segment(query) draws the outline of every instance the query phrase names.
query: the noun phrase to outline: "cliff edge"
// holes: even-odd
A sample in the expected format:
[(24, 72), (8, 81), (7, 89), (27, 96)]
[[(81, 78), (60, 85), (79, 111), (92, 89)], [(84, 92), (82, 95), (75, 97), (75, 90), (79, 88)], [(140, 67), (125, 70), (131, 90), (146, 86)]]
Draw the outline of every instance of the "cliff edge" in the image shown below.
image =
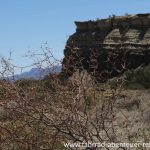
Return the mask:
[(136, 14), (138, 15), (115, 16), (111, 17), (107, 19), (103, 19), (95, 21), (75, 22), (76, 26), (76, 32), (70, 36), (66, 44), (64, 51), (64, 58), (62, 64), (62, 73), (67, 77), (71, 76), (77, 69), (81, 70), (85, 69), (93, 76), (100, 80), (104, 80), (118, 75), (122, 73), (128, 69), (133, 69), (138, 67), (142, 65), (148, 65), (150, 62), (150, 14)]

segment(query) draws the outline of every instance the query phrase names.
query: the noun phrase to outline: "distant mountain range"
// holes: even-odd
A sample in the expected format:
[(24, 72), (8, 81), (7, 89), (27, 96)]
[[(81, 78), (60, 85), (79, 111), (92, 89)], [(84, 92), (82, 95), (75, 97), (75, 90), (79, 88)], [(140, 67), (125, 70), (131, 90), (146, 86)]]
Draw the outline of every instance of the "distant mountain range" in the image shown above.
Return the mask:
[(30, 71), (21, 73), (22, 74), (17, 74), (13, 76), (9, 77), (9, 80), (16, 80), (14, 81), (25, 78), (26, 79), (37, 79), (35, 80), (41, 79), (45, 76), (51, 73), (59, 73), (61, 70), (61, 66), (57, 65), (53, 67), (41, 68), (32, 68)]

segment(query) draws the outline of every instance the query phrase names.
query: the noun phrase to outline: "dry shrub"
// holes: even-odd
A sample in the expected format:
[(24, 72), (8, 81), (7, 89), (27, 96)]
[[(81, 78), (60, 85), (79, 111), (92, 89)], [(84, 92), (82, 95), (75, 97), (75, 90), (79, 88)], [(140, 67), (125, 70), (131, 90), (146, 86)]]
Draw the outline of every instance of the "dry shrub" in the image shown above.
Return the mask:
[[(85, 72), (78, 72), (64, 84), (61, 81), (58, 75), (53, 74), (45, 77), (44, 79), (36, 81), (34, 80), (21, 80), (14, 83), (3, 81), (0, 82), (0, 95), (1, 93), (0, 102), (0, 149), (5, 150), (45, 150), (43, 149), (52, 150), (57, 150), (74, 149), (70, 147), (66, 148), (63, 144), (67, 142), (73, 143), (77, 142), (80, 143), (87, 142), (100, 143), (107, 142), (105, 143), (114, 142), (131, 142), (131, 138), (129, 138), (130, 132), (127, 126), (129, 124), (131, 130), (133, 127), (132, 121), (120, 110), (122, 109), (116, 107), (116, 102), (121, 94), (121, 89), (104, 89), (93, 81), (91, 77)], [(119, 118), (117, 112), (121, 113), (121, 118), (125, 121), (118, 124), (117, 118)], [(87, 146), (85, 149), (95, 150), (99, 148), (94, 147), (88, 148)], [(137, 137), (132, 138), (135, 142), (138, 137)], [(106, 147), (104, 148), (110, 150), (112, 148)], [(122, 136), (121, 132), (126, 133)], [(120, 149), (125, 149), (127, 148), (120, 147)]]

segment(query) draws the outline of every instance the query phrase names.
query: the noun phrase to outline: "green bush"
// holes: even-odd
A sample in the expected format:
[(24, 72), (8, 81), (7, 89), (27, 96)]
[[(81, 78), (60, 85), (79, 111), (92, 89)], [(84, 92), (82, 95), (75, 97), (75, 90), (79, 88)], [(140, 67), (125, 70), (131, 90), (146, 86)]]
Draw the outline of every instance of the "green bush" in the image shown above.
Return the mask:
[(56, 91), (57, 87), (59, 84), (59, 82), (56, 74), (50, 74), (46, 76), (45, 76), (43, 80), (41, 81), (45, 88), (49, 89), (53, 91)]
[(37, 80), (31, 79), (27, 79), (23, 78), (23, 79), (18, 80), (14, 83), (20, 87), (25, 88), (27, 88), (32, 85), (38, 82)]
[(149, 89), (150, 87), (150, 66), (148, 66), (144, 68), (139, 68), (135, 70), (131, 70), (126, 72), (125, 75), (126, 82), (125, 87), (131, 89)]

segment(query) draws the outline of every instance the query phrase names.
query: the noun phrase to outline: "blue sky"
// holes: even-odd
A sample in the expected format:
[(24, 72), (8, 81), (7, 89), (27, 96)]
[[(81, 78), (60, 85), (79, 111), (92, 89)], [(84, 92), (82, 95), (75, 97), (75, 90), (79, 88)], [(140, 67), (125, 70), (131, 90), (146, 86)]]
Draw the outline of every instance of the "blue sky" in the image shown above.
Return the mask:
[(23, 66), (27, 65), (32, 62), (22, 57), (26, 54), (28, 50), (34, 50), (39, 51), (42, 43), (47, 41), (49, 46), (54, 54), (58, 58), (63, 58), (63, 50), (65, 46), (68, 36), (75, 32), (75, 28), (74, 21), (80, 21), (93, 20), (97, 18), (107, 18), (108, 16), (113, 14), (118, 15), (123, 15), (126, 13), (130, 14), (143, 13), (150, 13), (150, 0), (0, 0), (0, 56), (8, 56), (10, 51), (14, 51), (12, 57), (15, 64)]

